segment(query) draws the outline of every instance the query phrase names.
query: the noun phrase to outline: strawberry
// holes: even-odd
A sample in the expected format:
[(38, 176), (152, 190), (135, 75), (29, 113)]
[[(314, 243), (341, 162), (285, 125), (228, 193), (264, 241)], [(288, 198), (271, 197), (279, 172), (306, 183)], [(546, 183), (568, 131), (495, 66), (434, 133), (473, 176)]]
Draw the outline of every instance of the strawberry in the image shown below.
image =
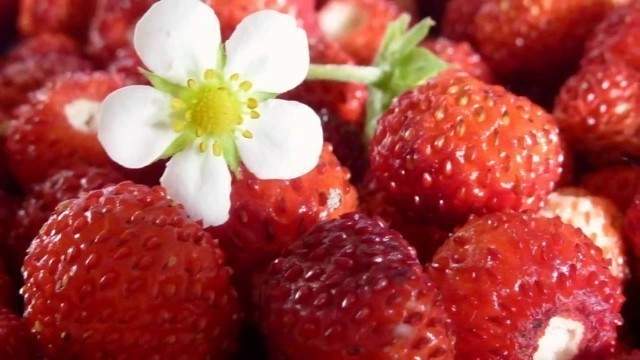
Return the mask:
[(452, 350), (454, 339), (451, 335), (447, 318), (440, 304), (440, 297), (427, 274), (423, 272), (414, 252), (399, 234), (386, 228), (381, 222), (359, 214), (348, 214), (338, 219), (321, 223), (287, 249), (270, 267), (268, 276), (260, 293), (261, 316), (266, 337), (274, 358), (305, 359), (454, 359)]
[(81, 40), (85, 38), (89, 22), (93, 15), (95, 10), (95, 1), (79, 0), (20, 0), (20, 14), (18, 22), (20, 33), (25, 36), (32, 36), (37, 34), (50, 33), (64, 33)]
[(484, 3), (488, 2), (488, 0), (448, 0), (447, 4), (446, 4), (442, 22), (442, 31), (444, 36), (453, 40), (463, 41), (472, 39), (474, 30), (473, 26), (475, 19), (477, 13)]
[(230, 350), (238, 328), (239, 316), (236, 294), (230, 285), (230, 271), (224, 264), (224, 256), (217, 243), (202, 229), (201, 225), (188, 219), (183, 207), (169, 199), (161, 187), (150, 188), (126, 182), (110, 188), (90, 192), (86, 196), (61, 204), (32, 243), (23, 268), (24, 278), (25, 316), (30, 327), (44, 346), (47, 358), (62, 359), (80, 358), (179, 359), (223, 358)]
[(406, 217), (422, 222), (435, 223), (446, 229), (465, 222), (470, 214), (483, 214), (507, 209), (522, 210), (539, 208), (560, 177), (563, 154), (554, 120), (543, 110), (526, 99), (515, 96), (499, 86), (490, 86), (468, 75), (445, 72), (432, 78), (425, 84), (398, 97), (380, 120), (370, 146), (371, 172), (380, 189), (388, 194), (388, 201)]
[(556, 101), (554, 112), (563, 136), (572, 147), (581, 160), (597, 165), (623, 161), (627, 158), (640, 158), (640, 139), (637, 135), (640, 129), (640, 73), (621, 62), (611, 62), (607, 63), (596, 63), (585, 66), (564, 85)]
[[(327, 109), (344, 120), (353, 123), (361, 123), (363, 118), (368, 94), (365, 86), (360, 84), (343, 82), (316, 80), (310, 80), (304, 82), (294, 89), (282, 95), (283, 98), (303, 102), (317, 111)], [(315, 64), (334, 64), (349, 65), (354, 63), (353, 59), (334, 41), (323, 38), (310, 39), (310, 54), (311, 62)]]
[(242, 19), (255, 12), (262, 10), (273, 10), (294, 16), (298, 21), (299, 25), (306, 30), (308, 34), (312, 37), (319, 35), (317, 23), (315, 5), (315, 0), (205, 0), (215, 11), (220, 21), (222, 36), (223, 39), (228, 39)]
[(487, 83), (491, 83), (495, 81), (493, 72), (479, 54), (473, 49), (469, 43), (462, 41), (456, 42), (443, 37), (438, 37), (427, 41), (424, 45), (442, 60), (448, 63), (455, 70), (465, 72)]
[(109, 185), (117, 184), (124, 181), (123, 177), (112, 169), (89, 167), (84, 166), (58, 172), (43, 182), (32, 187), (16, 214), (10, 235), (7, 239), (7, 250), (9, 254), (8, 265), (12, 274), (18, 274), (31, 241), (35, 238), (42, 226), (61, 202), (76, 198), (86, 192), (103, 188)]
[(334, 153), (342, 165), (348, 168), (351, 173), (351, 183), (356, 184), (361, 182), (368, 167), (368, 160), (365, 145), (363, 139), (362, 129), (354, 124), (347, 122), (325, 110), (319, 112), (322, 124), (324, 140), (332, 145)]
[[(0, 260), (0, 309), (16, 310), (18, 307), (18, 292), (17, 288), (9, 275), (5, 270), (4, 262)], [(3, 352), (0, 348), (0, 354)], [(1, 348), (1, 340), (0, 342), (0, 346)], [(0, 358), (4, 358), (0, 356)]]
[(551, 218), (558, 217), (565, 223), (580, 229), (602, 250), (604, 259), (610, 260), (610, 270), (613, 275), (622, 279), (628, 279), (629, 272), (622, 233), (623, 214), (612, 202), (605, 198), (593, 196), (582, 188), (563, 188), (551, 194), (546, 205), (540, 210), (540, 215)]
[(119, 77), (98, 72), (89, 74), (70, 74), (57, 78), (32, 96), (29, 104), (20, 109), (18, 119), (9, 126), (7, 137), (7, 156), (11, 168), (23, 187), (46, 179), (50, 172), (79, 165), (110, 166), (112, 163), (97, 139), (95, 116), (101, 102), (108, 94), (122, 86), (122, 81)]
[(77, 71), (88, 71), (91, 67), (89, 62), (81, 58), (80, 49), (74, 41), (64, 35), (50, 34), (45, 34), (23, 41), (8, 53), (6, 60), (0, 63), (0, 110), (10, 111), (15, 107), (26, 101), (28, 93), (39, 88), (47, 81), (54, 77), (65, 73)]
[(347, 212), (357, 210), (357, 192), (349, 182), (349, 173), (338, 161), (333, 154), (330, 145), (325, 145), (319, 162), (315, 169), (300, 178), (289, 180), (260, 180), (251, 173), (241, 168), (234, 182), (231, 195), (231, 207), (229, 220), (221, 226), (208, 228), (213, 237), (218, 239), (228, 258), (229, 263), (238, 277), (240, 291), (245, 292), (251, 288), (251, 277), (262, 271), (289, 245), (320, 221), (335, 218)]
[(471, 220), (446, 241), (436, 254), (429, 268), (435, 282), (442, 293), (447, 311), (453, 322), (456, 339), (456, 357), (463, 359), (487, 359), (491, 358), (520, 359), (569, 359), (576, 358), (599, 359), (611, 358), (614, 353), (616, 341), (616, 327), (623, 322), (619, 313), (623, 300), (620, 282), (609, 271), (599, 249), (579, 230), (556, 219), (549, 219), (526, 213), (507, 212), (491, 214)]
[(106, 67), (108, 72), (117, 74), (124, 79), (127, 85), (149, 85), (149, 81), (139, 69), (146, 68), (133, 48), (126, 47), (117, 51), (115, 56)]
[(598, 171), (587, 174), (581, 179), (580, 186), (584, 188), (594, 195), (607, 198), (613, 202), (624, 213), (631, 205), (636, 193), (640, 191), (640, 167), (624, 166), (615, 166), (613, 167), (605, 168)]
[(4, 359), (19, 360), (36, 360), (41, 358), (36, 340), (23, 319), (15, 315), (6, 309), (0, 309), (0, 358)]
[(318, 15), (320, 27), (324, 35), (331, 39), (335, 40), (355, 59), (358, 64), (368, 65), (372, 63), (377, 53), (388, 25), (402, 13), (401, 8), (393, 0), (330, 0), (320, 11)]

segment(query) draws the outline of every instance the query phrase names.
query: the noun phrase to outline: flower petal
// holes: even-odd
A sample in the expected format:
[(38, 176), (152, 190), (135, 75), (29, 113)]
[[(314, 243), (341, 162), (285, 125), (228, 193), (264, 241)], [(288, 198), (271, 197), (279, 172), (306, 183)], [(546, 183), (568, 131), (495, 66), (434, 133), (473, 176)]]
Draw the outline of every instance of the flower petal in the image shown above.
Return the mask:
[(319, 117), (312, 109), (302, 103), (277, 99), (264, 101), (258, 110), (262, 116), (258, 119), (246, 119), (244, 125), (254, 136), (250, 139), (238, 135), (237, 144), (241, 159), (247, 168), (259, 178), (266, 179), (289, 179), (299, 177), (310, 171), (317, 165), (323, 147), (323, 134)]
[(264, 10), (248, 16), (240, 23), (226, 44), (227, 57), (227, 63), (225, 71), (228, 75), (239, 73), (242, 79), (252, 82), (254, 91), (274, 93), (283, 93), (299, 85), (306, 77), (309, 67), (309, 48), (306, 32), (298, 27), (293, 17), (270, 10)]
[(199, 0), (163, 0), (154, 4), (140, 20), (137, 24), (134, 36), (134, 46), (143, 63), (154, 73), (175, 83), (184, 85), (189, 78), (201, 79), (206, 69), (216, 69), (217, 57), (221, 42), (220, 28), (219, 21), (213, 9)]
[(172, 128), (169, 120), (172, 97), (149, 86), (136, 85), (122, 88), (112, 93), (103, 101), (99, 115), (98, 138), (108, 154), (114, 161), (127, 168), (141, 168), (151, 163), (160, 157), (163, 153), (179, 135)]
[(229, 218), (231, 186), (231, 174), (223, 157), (214, 155), (210, 151), (202, 153), (195, 146), (191, 146), (176, 155), (168, 162), (165, 172), (160, 181), (171, 198), (183, 204), (188, 214), (195, 220), (202, 219), (204, 227), (221, 225)]

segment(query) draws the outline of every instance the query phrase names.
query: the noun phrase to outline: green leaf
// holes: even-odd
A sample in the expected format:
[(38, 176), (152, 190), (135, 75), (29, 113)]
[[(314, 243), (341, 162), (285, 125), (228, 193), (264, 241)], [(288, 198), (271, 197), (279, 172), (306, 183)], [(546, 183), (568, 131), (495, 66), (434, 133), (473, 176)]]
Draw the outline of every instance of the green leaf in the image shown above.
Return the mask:
[(185, 86), (176, 84), (153, 73), (143, 69), (139, 69), (143, 76), (144, 76), (149, 80), (153, 87), (176, 98), (181, 98), (185, 96), (185, 94), (189, 92), (189, 89)]
[(447, 63), (438, 58), (435, 54), (423, 48), (417, 48), (412, 51), (396, 62), (390, 83), (390, 90), (398, 95), (415, 87), (421, 85), (429, 79), (448, 67)]
[(407, 32), (410, 23), (411, 17), (407, 14), (403, 14), (394, 21), (388, 25), (384, 36), (374, 62), (375, 66), (385, 62), (389, 60), (388, 57), (393, 55), (391, 48), (398, 40), (402, 35)]

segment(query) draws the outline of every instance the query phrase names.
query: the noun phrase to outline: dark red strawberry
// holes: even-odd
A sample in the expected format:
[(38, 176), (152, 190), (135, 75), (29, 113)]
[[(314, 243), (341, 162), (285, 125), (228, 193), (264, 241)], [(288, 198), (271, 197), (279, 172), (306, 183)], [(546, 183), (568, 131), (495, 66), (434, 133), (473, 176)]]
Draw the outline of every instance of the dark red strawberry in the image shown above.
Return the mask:
[(473, 39), (473, 27), (475, 20), (475, 16), (483, 4), (487, 2), (487, 0), (448, 0), (445, 9), (443, 17), (442, 26), (443, 35), (453, 40), (464, 41)]
[(25, 36), (31, 36), (39, 34), (52, 33), (64, 33), (81, 40), (85, 38), (89, 23), (95, 11), (95, 0), (90, 1), (84, 0), (20, 0), (20, 6), (19, 29), (21, 34)]
[(61, 204), (32, 244), (24, 265), (25, 285), (23, 289), (25, 300), (25, 316), (31, 328), (45, 348), (47, 357), (58, 359), (84, 358), (175, 359), (223, 358), (231, 350), (237, 331), (239, 316), (236, 294), (230, 285), (230, 271), (224, 264), (224, 256), (216, 241), (209, 236), (199, 224), (188, 219), (183, 207), (167, 198), (164, 190), (125, 182), (114, 187), (91, 192), (84, 197)]
[(114, 185), (126, 180), (112, 169), (89, 167), (83, 166), (68, 170), (64, 170), (57, 173), (43, 182), (32, 187), (16, 214), (10, 235), (7, 239), (8, 266), (11, 273), (20, 276), (20, 269), (29, 246), (41, 228), (61, 202), (79, 197), (86, 192), (103, 188), (109, 185)]
[(414, 251), (398, 233), (390, 230), (380, 222), (359, 214), (348, 214), (339, 219), (321, 223), (286, 250), (270, 267), (268, 276), (259, 297), (263, 327), (273, 358), (302, 359), (453, 359), (452, 349), (454, 340), (450, 333), (448, 321), (440, 303), (439, 296), (428, 275), (423, 272)]
[(79, 47), (74, 41), (64, 35), (54, 34), (45, 34), (24, 41), (14, 48), (0, 64), (0, 110), (10, 111), (17, 106), (27, 101), (27, 94), (39, 88), (46, 82), (59, 75), (71, 72), (82, 71), (88, 71), (91, 67), (89, 62), (81, 58)]
[(608, 164), (625, 161), (629, 158), (640, 158), (640, 102), (640, 73), (620, 61), (605, 63), (597, 63), (585, 66), (564, 85), (556, 101), (554, 113), (563, 136), (575, 152), (579, 159), (590, 164)]
[(329, 0), (325, 6), (321, 9), (318, 15), (320, 27), (324, 35), (340, 44), (344, 50), (352, 56), (358, 64), (369, 65), (374, 61), (388, 25), (402, 13), (402, 9), (392, 0)]
[(325, 110), (321, 110), (319, 114), (322, 122), (323, 132), (325, 142), (332, 144), (334, 153), (342, 165), (348, 168), (351, 173), (351, 183), (356, 184), (361, 182), (368, 167), (368, 157), (366, 147), (364, 143), (362, 129), (356, 125), (345, 121)]
[(473, 49), (469, 43), (463, 41), (457, 42), (442, 37), (428, 40), (424, 45), (441, 59), (449, 64), (453, 70), (465, 72), (487, 83), (495, 82), (493, 72), (479, 54)]
[(605, 168), (595, 172), (589, 173), (582, 178), (580, 182), (581, 186), (593, 194), (607, 198), (617, 205), (622, 212), (625, 212), (631, 204), (635, 196), (640, 190), (640, 167), (628, 166), (614, 166), (616, 167)]
[[(18, 288), (5, 269), (5, 262), (0, 260), (0, 309), (6, 309), (14, 311), (18, 309), (19, 297)], [(0, 339), (0, 347), (1, 349), (2, 344)], [(0, 354), (3, 352), (0, 348)], [(0, 358), (5, 359), (1, 355)]]
[(25, 322), (22, 318), (17, 316), (6, 309), (0, 309), (0, 358), (4, 359), (19, 360), (36, 360), (41, 359), (39, 346), (36, 341)]
[(636, 196), (635, 198), (626, 212), (625, 217), (624, 229), (627, 236), (630, 242), (631, 248), (636, 256), (636, 257), (640, 257), (640, 196)]
[[(5, 191), (0, 190), (0, 247), (3, 249), (12, 228), (12, 222), (15, 217), (18, 206), (18, 200), (4, 192)], [(1, 258), (6, 259), (4, 251)]]
[[(354, 123), (361, 123), (363, 119), (368, 95), (366, 86), (354, 83), (317, 80), (310, 80), (303, 83), (291, 91), (281, 96), (286, 99), (300, 101), (319, 111), (326, 109), (346, 121)], [(355, 62), (336, 42), (323, 38), (310, 39), (310, 56), (313, 64), (332, 64), (349, 65)]]
[(517, 97), (499, 86), (491, 86), (469, 76), (446, 72), (431, 79), (425, 84), (398, 97), (380, 120), (370, 146), (371, 172), (380, 189), (388, 194), (388, 200), (403, 216), (449, 228), (464, 223), (470, 214), (482, 214), (509, 209), (517, 210), (538, 209), (552, 190), (560, 177), (563, 158), (557, 127), (552, 117), (539, 107), (524, 98)]
[(442, 293), (446, 308), (453, 321), (456, 340), (456, 357), (463, 359), (485, 359), (494, 358), (517, 359), (608, 359), (614, 355), (616, 340), (616, 327), (623, 322), (619, 313), (623, 300), (620, 281), (611, 274), (598, 248), (579, 230), (556, 219), (549, 219), (529, 214), (508, 212), (492, 214), (473, 219), (451, 237), (436, 254), (430, 269), (435, 282)]
[(27, 188), (31, 184), (43, 181), (51, 172), (79, 165), (109, 166), (113, 165), (97, 138), (97, 125), (95, 116), (101, 102), (108, 94), (122, 86), (123, 80), (116, 76), (98, 72), (89, 74), (72, 74), (57, 78), (32, 96), (29, 104), (20, 109), (18, 119), (12, 123), (8, 130), (6, 147), (8, 160), (11, 168), (23, 187)]

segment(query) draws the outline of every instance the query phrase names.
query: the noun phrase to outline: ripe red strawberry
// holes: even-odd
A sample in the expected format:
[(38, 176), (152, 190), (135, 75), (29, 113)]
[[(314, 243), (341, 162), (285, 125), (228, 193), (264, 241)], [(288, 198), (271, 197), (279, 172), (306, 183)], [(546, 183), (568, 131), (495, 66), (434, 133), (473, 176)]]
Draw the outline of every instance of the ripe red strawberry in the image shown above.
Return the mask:
[(84, 358), (177, 359), (223, 358), (230, 350), (238, 328), (239, 318), (236, 294), (229, 282), (230, 271), (224, 264), (224, 256), (217, 243), (197, 223), (190, 220), (182, 207), (166, 197), (164, 190), (126, 182), (110, 188), (94, 191), (82, 198), (63, 203), (44, 226), (32, 244), (24, 265), (25, 285), (23, 289), (25, 300), (25, 315), (29, 325), (45, 348), (47, 357), (58, 359)]
[(59, 77), (31, 97), (31, 102), (20, 110), (18, 119), (9, 126), (7, 137), (7, 156), (11, 168), (23, 187), (45, 180), (51, 172), (79, 165), (110, 166), (112, 163), (97, 139), (95, 116), (101, 102), (108, 94), (122, 86), (123, 81), (119, 77), (98, 72), (90, 74), (73, 74)]
[(617, 205), (622, 212), (625, 212), (631, 204), (635, 196), (640, 190), (640, 167), (614, 166), (616, 167), (605, 168), (595, 172), (585, 175), (580, 182), (580, 186), (584, 188), (594, 195), (601, 196), (607, 198)]
[(290, 180), (259, 180), (252, 173), (242, 170), (234, 182), (231, 195), (231, 207), (229, 220), (221, 226), (208, 228), (213, 237), (218, 239), (228, 258), (229, 263), (236, 273), (241, 286), (240, 291), (245, 291), (251, 276), (264, 270), (284, 249), (319, 222), (337, 217), (348, 212), (355, 211), (357, 207), (357, 192), (349, 182), (349, 173), (338, 161), (333, 154), (330, 145), (325, 145), (319, 162), (315, 169), (302, 177)]
[(594, 63), (605, 63), (611, 60), (618, 60), (623, 62), (635, 69), (640, 71), (640, 42), (638, 42), (637, 34), (640, 30), (640, 3), (637, 1), (630, 1), (629, 5), (620, 7), (610, 12), (603, 22), (594, 30), (592, 35), (586, 45), (585, 56), (583, 60), (583, 64)]
[(446, 62), (455, 70), (465, 72), (487, 83), (495, 82), (493, 72), (479, 54), (473, 49), (469, 43), (462, 41), (456, 42), (443, 37), (440, 37), (426, 41), (424, 46), (430, 50), (442, 60)]
[(473, 39), (473, 26), (477, 12), (488, 0), (449, 0), (446, 5), (443, 17), (442, 26), (443, 35), (451, 39), (461, 41)]
[(335, 40), (355, 59), (358, 64), (368, 65), (372, 63), (378, 51), (388, 25), (402, 13), (402, 9), (393, 0), (330, 0), (320, 11), (318, 15), (320, 27), (324, 35), (331, 39)]
[(68, 170), (64, 170), (57, 173), (43, 182), (34, 186), (29, 192), (16, 214), (10, 234), (7, 239), (8, 265), (10, 272), (18, 275), (28, 248), (31, 242), (59, 204), (64, 201), (76, 198), (86, 192), (103, 188), (109, 185), (114, 185), (126, 180), (112, 169), (89, 167), (83, 166)]
[(77, 38), (81, 40), (85, 38), (89, 22), (93, 15), (95, 10), (95, 1), (79, 0), (20, 0), (20, 6), (19, 29), (21, 34), (25, 36), (32, 36), (37, 34), (50, 33), (64, 33)]
[(623, 213), (608, 199), (592, 195), (583, 189), (577, 188), (563, 188), (551, 194), (546, 205), (540, 210), (540, 215), (547, 217), (558, 217), (565, 223), (580, 229), (602, 250), (604, 259), (611, 261), (610, 266), (611, 273), (618, 278), (625, 279), (630, 277), (622, 231)]
[(616, 327), (623, 322), (619, 313), (623, 300), (620, 282), (609, 271), (599, 249), (579, 230), (556, 219), (549, 219), (529, 214), (507, 212), (493, 214), (473, 219), (446, 241), (436, 254), (430, 269), (435, 282), (442, 293), (446, 308), (453, 321), (456, 340), (456, 357), (463, 359), (481, 358), (530, 359), (570, 359), (574, 358), (605, 359), (613, 357), (616, 341)]
[[(366, 86), (354, 83), (318, 80), (305, 81), (305, 82), (282, 96), (283, 98), (303, 102), (317, 111), (327, 109), (347, 122), (360, 123), (363, 118), (368, 94)], [(310, 57), (313, 64), (338, 64), (345, 65), (354, 63), (353, 59), (334, 41), (323, 38), (310, 39)]]
[(362, 129), (356, 125), (345, 121), (325, 110), (318, 112), (322, 122), (324, 140), (332, 145), (334, 153), (341, 164), (349, 169), (351, 174), (350, 182), (354, 184), (360, 184), (369, 165), (366, 147), (364, 143)]
[(414, 251), (399, 234), (386, 228), (382, 223), (359, 214), (348, 214), (339, 219), (321, 223), (286, 250), (270, 267), (268, 277), (260, 293), (263, 327), (274, 358), (301, 359), (453, 359), (452, 349), (454, 340), (450, 333), (448, 321), (440, 303), (440, 298), (429, 277), (421, 268)]
[(0, 358), (4, 359), (19, 360), (36, 360), (41, 358), (38, 345), (33, 335), (30, 331), (23, 318), (17, 316), (6, 309), (0, 309)]
[(205, 0), (215, 11), (220, 21), (222, 35), (223, 39), (227, 39), (233, 32), (238, 24), (247, 16), (255, 12), (262, 10), (273, 10), (294, 16), (298, 21), (299, 25), (306, 30), (311, 37), (317, 36), (319, 32), (317, 24), (317, 16), (315, 8), (315, 0)]
[(543, 110), (526, 99), (515, 96), (499, 86), (491, 86), (469, 76), (446, 72), (431, 79), (425, 84), (398, 97), (380, 120), (370, 146), (371, 172), (380, 189), (388, 194), (388, 201), (406, 217), (448, 228), (464, 223), (470, 214), (483, 214), (507, 209), (522, 210), (539, 208), (560, 177), (563, 155), (554, 119)]
[(14, 48), (0, 64), (0, 110), (10, 111), (27, 100), (27, 94), (41, 87), (44, 83), (61, 74), (78, 71), (88, 71), (91, 67), (89, 62), (81, 58), (80, 51), (77, 44), (72, 40), (63, 35), (53, 34), (44, 34), (24, 41)]
[(556, 101), (554, 115), (565, 138), (580, 159), (592, 164), (609, 164), (613, 162), (624, 162), (626, 158), (640, 158), (640, 139), (637, 135), (640, 129), (640, 73), (621, 62), (610, 62), (608, 63), (597, 63), (585, 66), (564, 85)]

